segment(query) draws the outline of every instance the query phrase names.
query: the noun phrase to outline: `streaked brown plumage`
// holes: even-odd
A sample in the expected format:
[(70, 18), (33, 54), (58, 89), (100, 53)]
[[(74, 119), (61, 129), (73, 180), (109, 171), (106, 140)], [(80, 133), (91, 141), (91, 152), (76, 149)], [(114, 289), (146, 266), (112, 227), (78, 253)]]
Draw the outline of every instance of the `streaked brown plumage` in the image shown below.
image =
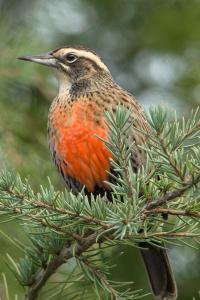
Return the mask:
[[(108, 130), (105, 123), (105, 111), (110, 110), (116, 111), (117, 105), (122, 105), (131, 111), (133, 118), (134, 126), (132, 125), (130, 139), (135, 142), (135, 148), (132, 157), (132, 164), (135, 171), (145, 162), (145, 155), (138, 146), (145, 143), (145, 137), (133, 127), (149, 130), (148, 124), (145, 118), (142, 108), (130, 94), (119, 86), (113, 79), (107, 67), (97, 55), (88, 49), (78, 46), (67, 46), (65, 47), (56, 49), (48, 54), (40, 56), (22, 57), (21, 59), (32, 61), (47, 65), (53, 67), (56, 71), (59, 83), (59, 91), (58, 95), (54, 100), (49, 111), (48, 130), (49, 146), (54, 160), (68, 188), (71, 188), (74, 193), (78, 192), (85, 186), (86, 192), (95, 194), (104, 193), (109, 190), (105, 182), (109, 180), (107, 171), (111, 171), (110, 160), (112, 156), (101, 140), (96, 137), (99, 136), (104, 139), (108, 139)], [(141, 250), (155, 299), (162, 300), (166, 298), (171, 299), (177, 299), (176, 286), (165, 249), (161, 249), (151, 246), (143, 245), (147, 249)]]

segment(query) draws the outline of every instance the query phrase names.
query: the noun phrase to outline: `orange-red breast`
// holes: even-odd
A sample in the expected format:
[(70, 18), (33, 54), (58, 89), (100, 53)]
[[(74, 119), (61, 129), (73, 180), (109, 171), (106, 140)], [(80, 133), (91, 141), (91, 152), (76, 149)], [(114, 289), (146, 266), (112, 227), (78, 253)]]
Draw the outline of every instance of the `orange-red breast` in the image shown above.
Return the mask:
[[(132, 164), (135, 171), (145, 162), (145, 155), (137, 145), (142, 145), (145, 141), (145, 137), (133, 128), (136, 127), (148, 130), (148, 124), (145, 118), (142, 108), (130, 94), (119, 86), (113, 79), (110, 72), (107, 67), (96, 53), (88, 49), (78, 46), (67, 46), (65, 47), (56, 49), (44, 55), (29, 56), (21, 57), (20, 59), (36, 62), (45, 65), (50, 66), (55, 70), (59, 83), (59, 91), (50, 108), (48, 122), (48, 132), (49, 146), (54, 160), (68, 188), (77, 194), (85, 185), (87, 193), (100, 194), (104, 194), (108, 187), (105, 182), (109, 180), (108, 171), (111, 171), (110, 159), (112, 155), (101, 140), (97, 136), (107, 140), (108, 132), (105, 121), (105, 111), (110, 110), (116, 111), (117, 105), (121, 105), (131, 110), (134, 122), (131, 133), (131, 138), (135, 142), (136, 148), (132, 157)], [(149, 246), (145, 250), (141, 250), (155, 299), (160, 300), (177, 298), (176, 286), (166, 251), (167, 250), (155, 247)]]

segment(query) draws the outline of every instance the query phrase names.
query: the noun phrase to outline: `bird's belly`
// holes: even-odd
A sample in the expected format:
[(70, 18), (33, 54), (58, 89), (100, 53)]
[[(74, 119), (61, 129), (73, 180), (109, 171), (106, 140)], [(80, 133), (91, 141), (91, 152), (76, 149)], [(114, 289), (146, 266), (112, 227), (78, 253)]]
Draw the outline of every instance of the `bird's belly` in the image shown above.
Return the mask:
[(55, 138), (53, 147), (55, 155), (55, 160), (59, 168), (66, 177), (70, 177), (78, 181), (81, 185), (85, 185), (88, 191), (93, 192), (96, 186), (101, 187), (106, 187), (106, 183), (103, 181), (108, 181), (108, 172), (110, 169), (110, 159), (112, 155), (106, 147), (103, 141), (98, 138), (99, 137), (105, 140), (107, 139), (107, 129), (103, 122), (98, 126), (91, 121), (79, 123), (75, 122), (65, 127), (62, 126), (55, 129), (57, 133)]

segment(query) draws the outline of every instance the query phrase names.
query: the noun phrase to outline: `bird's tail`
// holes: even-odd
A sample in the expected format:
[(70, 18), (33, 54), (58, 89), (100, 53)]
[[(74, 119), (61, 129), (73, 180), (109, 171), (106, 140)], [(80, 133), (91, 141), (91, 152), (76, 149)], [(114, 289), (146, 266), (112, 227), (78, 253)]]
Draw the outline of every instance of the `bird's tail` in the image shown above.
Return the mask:
[(154, 246), (144, 243), (139, 246), (143, 248), (140, 249), (141, 253), (146, 269), (154, 297), (155, 300), (162, 300), (167, 299), (173, 300), (177, 299), (177, 291), (176, 284), (171, 267), (169, 261), (166, 249)]

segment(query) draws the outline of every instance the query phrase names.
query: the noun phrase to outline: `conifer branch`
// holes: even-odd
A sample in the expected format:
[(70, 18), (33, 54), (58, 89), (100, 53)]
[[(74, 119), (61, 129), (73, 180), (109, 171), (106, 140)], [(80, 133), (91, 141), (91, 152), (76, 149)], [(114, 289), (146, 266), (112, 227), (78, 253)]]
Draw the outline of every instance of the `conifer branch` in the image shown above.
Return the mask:
[[(151, 111), (150, 124), (152, 132), (139, 132), (147, 136), (149, 144), (141, 147), (142, 151), (146, 151), (147, 161), (146, 165), (141, 168), (137, 174), (133, 171), (130, 159), (132, 149), (127, 140), (129, 127), (124, 125), (129, 121), (130, 114), (120, 107), (113, 115), (109, 113), (108, 118), (112, 132), (111, 139), (106, 144), (115, 158), (113, 164), (114, 171), (113, 180), (110, 184), (112, 191), (112, 202), (106, 202), (104, 197), (98, 197), (90, 202), (83, 192), (75, 196), (69, 192), (56, 192), (50, 182), (48, 188), (41, 187), (40, 193), (34, 193), (27, 181), (23, 182), (20, 177), (6, 171), (0, 174), (0, 214), (9, 216), (11, 220), (17, 218), (23, 221), (22, 227), (26, 225), (31, 243), (31, 249), (24, 249), (24, 258), (17, 263), (11, 258), (9, 266), (19, 281), (26, 289), (25, 300), (36, 300), (40, 292), (51, 276), (58, 271), (59, 267), (73, 257), (78, 261), (82, 262), (82, 271), (88, 270), (92, 274), (92, 278), (95, 288), (108, 293), (112, 299), (118, 299), (129, 300), (137, 298), (132, 290), (129, 294), (123, 291), (123, 283), (120, 288), (108, 280), (107, 273), (102, 268), (99, 251), (95, 245), (101, 243), (109, 246), (121, 244), (137, 245), (141, 242), (160, 243), (164, 240), (171, 241), (176, 237), (177, 241), (183, 244), (186, 238), (193, 243), (200, 234), (199, 194), (200, 190), (200, 140), (196, 137), (200, 136), (200, 111), (195, 112), (186, 123), (177, 121), (171, 124), (166, 121), (166, 113), (159, 108)], [(171, 224), (161, 218), (162, 213), (172, 215), (178, 221)], [(94, 248), (96, 252), (95, 263), (91, 260), (89, 254)], [(166, 222), (168, 226), (161, 227)]]

